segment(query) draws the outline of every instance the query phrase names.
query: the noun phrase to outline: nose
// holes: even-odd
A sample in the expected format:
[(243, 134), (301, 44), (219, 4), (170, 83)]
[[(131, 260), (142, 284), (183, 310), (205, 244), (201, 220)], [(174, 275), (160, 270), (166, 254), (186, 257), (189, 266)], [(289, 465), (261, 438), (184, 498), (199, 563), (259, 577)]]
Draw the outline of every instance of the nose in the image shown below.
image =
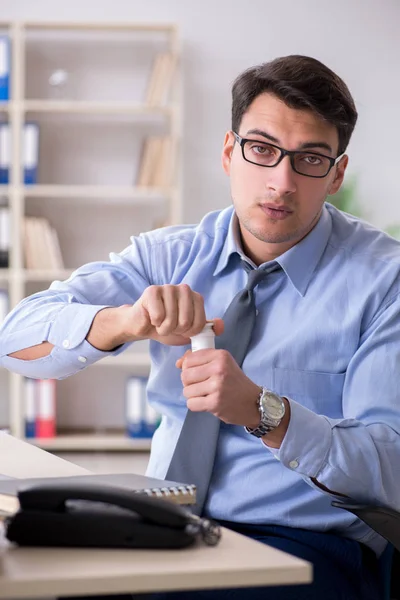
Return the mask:
[(277, 196), (282, 197), (293, 193), (297, 190), (296, 181), (296, 174), (293, 170), (291, 165), (289, 156), (285, 156), (277, 166), (269, 169), (265, 169), (266, 173), (266, 185), (267, 189), (274, 192)]

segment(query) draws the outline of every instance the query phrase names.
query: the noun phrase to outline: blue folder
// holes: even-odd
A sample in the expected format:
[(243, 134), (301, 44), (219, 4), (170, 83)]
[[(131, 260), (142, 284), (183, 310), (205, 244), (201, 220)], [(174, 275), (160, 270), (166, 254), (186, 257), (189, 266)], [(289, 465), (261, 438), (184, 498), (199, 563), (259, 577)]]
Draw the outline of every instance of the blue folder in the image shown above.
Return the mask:
[(0, 184), (8, 185), (10, 176), (10, 168), (11, 150), (10, 145), (11, 141), (10, 132), (10, 128), (8, 123), (0, 123)]
[(37, 123), (31, 122), (27, 122), (24, 126), (24, 146), (23, 150), (24, 156), (24, 184), (29, 185), (36, 184), (38, 176), (39, 141), (39, 128)]
[(9, 92), (10, 78), (10, 41), (7, 35), (1, 35), (0, 38), (0, 102), (4, 101), (8, 101), (10, 96)]

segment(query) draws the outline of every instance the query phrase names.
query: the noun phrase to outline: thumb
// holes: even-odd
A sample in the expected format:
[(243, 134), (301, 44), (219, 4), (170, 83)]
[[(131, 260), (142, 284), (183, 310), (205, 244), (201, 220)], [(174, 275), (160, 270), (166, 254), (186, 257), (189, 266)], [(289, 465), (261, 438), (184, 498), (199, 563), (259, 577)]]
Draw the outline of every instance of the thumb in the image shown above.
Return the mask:
[(183, 356), (182, 356), (178, 359), (177, 360), (175, 364), (177, 368), (181, 369), (183, 365), (183, 362), (186, 356), (188, 356), (191, 352), (191, 350), (187, 350), (184, 354)]
[(217, 334), (217, 336), (222, 334), (224, 330), (224, 322), (222, 318), (216, 318), (212, 320), (213, 322), (213, 329), (216, 336)]

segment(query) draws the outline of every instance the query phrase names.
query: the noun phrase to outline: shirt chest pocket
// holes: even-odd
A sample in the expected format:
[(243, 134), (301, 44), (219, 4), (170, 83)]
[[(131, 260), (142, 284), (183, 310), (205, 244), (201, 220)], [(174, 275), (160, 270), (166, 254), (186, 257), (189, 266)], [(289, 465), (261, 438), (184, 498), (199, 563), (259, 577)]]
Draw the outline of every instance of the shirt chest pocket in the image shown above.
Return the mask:
[(345, 373), (330, 373), (310, 371), (304, 371), (280, 368), (274, 368), (272, 374), (273, 384), (272, 389), (279, 394), (290, 398), (302, 405), (317, 413), (333, 418), (342, 418), (342, 394), (345, 377)]

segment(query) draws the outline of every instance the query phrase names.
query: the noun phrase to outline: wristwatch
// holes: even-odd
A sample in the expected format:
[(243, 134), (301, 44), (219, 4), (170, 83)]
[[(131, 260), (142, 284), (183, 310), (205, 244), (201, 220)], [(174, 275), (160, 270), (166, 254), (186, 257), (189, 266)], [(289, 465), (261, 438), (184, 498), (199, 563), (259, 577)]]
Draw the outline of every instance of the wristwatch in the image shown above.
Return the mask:
[(260, 415), (260, 423), (255, 429), (251, 429), (245, 426), (246, 431), (259, 439), (276, 428), (281, 422), (285, 414), (286, 409), (282, 397), (266, 388), (262, 387), (257, 403)]

